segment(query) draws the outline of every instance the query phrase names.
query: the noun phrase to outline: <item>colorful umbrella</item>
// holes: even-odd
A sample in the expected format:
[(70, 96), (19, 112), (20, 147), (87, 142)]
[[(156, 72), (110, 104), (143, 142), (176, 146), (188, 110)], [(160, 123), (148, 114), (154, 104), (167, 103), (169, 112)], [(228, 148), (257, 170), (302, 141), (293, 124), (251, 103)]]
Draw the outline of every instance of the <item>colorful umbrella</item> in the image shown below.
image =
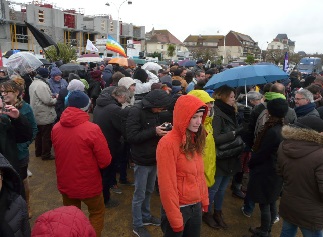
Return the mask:
[(108, 64), (119, 64), (120, 66), (127, 67), (134, 67), (132, 68), (136, 67), (136, 64), (134, 60), (133, 59), (123, 58), (111, 58), (113, 59), (109, 60)]

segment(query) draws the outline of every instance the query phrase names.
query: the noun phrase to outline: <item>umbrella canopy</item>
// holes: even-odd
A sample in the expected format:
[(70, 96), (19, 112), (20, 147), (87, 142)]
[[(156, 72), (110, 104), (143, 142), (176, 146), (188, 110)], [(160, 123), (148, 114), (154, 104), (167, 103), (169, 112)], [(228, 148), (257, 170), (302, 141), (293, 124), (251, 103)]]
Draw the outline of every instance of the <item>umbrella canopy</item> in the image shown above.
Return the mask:
[(20, 52), (20, 50), (10, 50), (6, 52), (3, 56), (3, 57), (8, 58), (12, 55), (16, 53)]
[(153, 70), (157, 72), (158, 72), (159, 69), (162, 69), (162, 67), (158, 64), (154, 62), (146, 62), (142, 67), (142, 69), (149, 70)]
[(38, 59), (45, 65), (49, 65), (52, 63), (48, 61), (49, 60), (43, 59)]
[(36, 56), (31, 53), (27, 52), (18, 52), (9, 57), (7, 62), (6, 64), (8, 72), (9, 75), (18, 74), (22, 76), (36, 70), (38, 68), (44, 64), (36, 57)]
[(206, 89), (215, 89), (223, 85), (227, 85), (232, 87), (236, 87), (250, 85), (263, 84), (271, 82), (278, 80), (285, 79), (289, 77), (287, 73), (286, 73), (275, 65), (251, 65), (247, 66), (237, 67), (230, 69), (226, 70), (218, 74), (214, 74), (204, 87)]
[(59, 67), (59, 68), (62, 72), (65, 71), (84, 71), (85, 69), (86, 68), (82, 65), (77, 64), (73, 63), (66, 63), (68, 64), (64, 64)]
[(92, 62), (96, 63), (94, 62), (101, 62), (103, 61), (103, 57), (102, 59), (98, 54), (91, 53), (93, 54), (84, 54), (79, 57), (76, 61), (77, 62), (88, 62), (88, 63)]
[(179, 66), (184, 66), (186, 62), (191, 61), (189, 59), (186, 59), (182, 60), (178, 62)]
[(165, 61), (158, 61), (158, 64), (161, 65), (169, 65), (169, 63)]
[(188, 67), (194, 67), (196, 65), (196, 61), (194, 60), (189, 60), (185, 62), (183, 66)]
[(136, 67), (136, 64), (134, 60), (133, 59), (123, 58), (111, 58), (113, 59), (109, 60), (108, 64), (119, 64), (120, 66), (127, 67)]
[(147, 61), (143, 59), (133, 58), (134, 62), (138, 65), (144, 65), (146, 62)]

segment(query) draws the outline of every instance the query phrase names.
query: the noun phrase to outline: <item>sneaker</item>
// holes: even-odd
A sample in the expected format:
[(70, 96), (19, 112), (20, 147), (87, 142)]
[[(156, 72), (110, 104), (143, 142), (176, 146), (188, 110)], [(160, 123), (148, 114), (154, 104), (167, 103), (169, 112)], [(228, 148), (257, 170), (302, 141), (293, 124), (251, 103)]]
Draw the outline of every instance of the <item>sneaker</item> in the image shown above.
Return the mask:
[(277, 221), (278, 223), (280, 219), (278, 215), (277, 215), (274, 221), (273, 220), (273, 224), (277, 223)]
[(160, 226), (161, 224), (161, 222), (159, 218), (152, 216), (151, 216), (149, 220), (143, 220), (143, 224), (144, 226), (149, 225)]
[(243, 207), (242, 205), (241, 210), (244, 216), (248, 217), (249, 219), (251, 216), (251, 214), (250, 214), (246, 212), (245, 213), (244, 206)]
[(134, 228), (133, 231), (133, 233), (137, 235), (139, 237), (151, 237), (151, 236), (148, 230), (144, 227), (137, 227), (139, 228)]
[(32, 172), (28, 169), (27, 168), (27, 173), (28, 177), (32, 177)]
[(106, 209), (107, 208), (111, 208), (119, 206), (120, 203), (118, 201), (111, 199), (106, 203), (105, 204)]
[(134, 183), (127, 180), (125, 181), (119, 180), (119, 183), (123, 185), (134, 186)]
[(111, 191), (117, 194), (122, 194), (122, 190), (116, 185), (113, 185), (110, 189)]

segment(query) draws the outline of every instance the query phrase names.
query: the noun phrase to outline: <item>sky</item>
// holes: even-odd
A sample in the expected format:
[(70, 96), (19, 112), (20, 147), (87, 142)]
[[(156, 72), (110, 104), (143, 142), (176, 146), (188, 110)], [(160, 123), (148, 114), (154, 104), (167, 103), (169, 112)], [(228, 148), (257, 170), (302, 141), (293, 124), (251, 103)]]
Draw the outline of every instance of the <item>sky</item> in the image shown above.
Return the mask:
[[(232, 0), (228, 1), (200, 0), (199, 1), (169, 0), (158, 1), (154, 0), (133, 0), (132, 5), (128, 5), (127, 1), (121, 0), (101, 0), (89, 1), (81, 0), (77, 1), (57, 0), (47, 0), (46, 2), (65, 9), (76, 9), (83, 8), (86, 15), (111, 14), (113, 19), (117, 20), (119, 8), (119, 17), (123, 22), (130, 23), (137, 26), (145, 26), (145, 31), (148, 32), (154, 27), (155, 30), (161, 30), (166, 29), (182, 42), (190, 35), (225, 35), (231, 30), (248, 35), (257, 43), (262, 50), (266, 49), (268, 44), (275, 38), (277, 34), (286, 34), (290, 40), (295, 41), (295, 52), (304, 51), (308, 54), (319, 53), (323, 53), (323, 22), (322, 18), (323, 0), (290, 1), (274, 0), (269, 1), (249, 0)], [(14, 2), (28, 2), (21, 0), (17, 0)], [(109, 7), (104, 4), (108, 2), (111, 3)]]

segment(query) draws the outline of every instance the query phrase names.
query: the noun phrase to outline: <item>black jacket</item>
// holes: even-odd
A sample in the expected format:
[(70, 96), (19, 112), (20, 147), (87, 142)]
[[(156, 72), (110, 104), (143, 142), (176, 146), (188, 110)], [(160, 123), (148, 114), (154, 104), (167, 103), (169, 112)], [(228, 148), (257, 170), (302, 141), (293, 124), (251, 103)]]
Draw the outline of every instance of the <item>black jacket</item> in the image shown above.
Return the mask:
[(166, 107), (170, 102), (170, 98), (166, 92), (160, 89), (158, 90), (154, 90), (148, 93), (142, 100), (142, 101), (130, 108), (127, 120), (126, 126), (127, 140), (131, 145), (131, 152), (133, 159), (136, 164), (145, 166), (156, 165), (156, 150), (160, 137), (156, 135), (156, 127), (161, 125), (158, 113), (153, 113), (151, 109), (156, 108)]
[(18, 174), (4, 157), (1, 153), (0, 155), (0, 168), (4, 174), (3, 180), (3, 184), (2, 188), (0, 192), (0, 236), (4, 236), (9, 237), (9, 236), (20, 237), (30, 237), (31, 233), (26, 202), (24, 200), (20, 195), (21, 189), (21, 183)]
[(102, 92), (96, 101), (96, 106), (93, 112), (93, 122), (97, 124), (101, 129), (108, 143), (110, 151), (111, 151), (112, 157), (115, 157), (117, 150), (120, 145), (120, 138), (122, 134), (122, 130), (121, 105), (114, 97), (110, 95), (110, 94), (106, 87)]
[(57, 99), (57, 103), (55, 105), (55, 110), (57, 115), (57, 119), (55, 120), (59, 121), (62, 113), (65, 109), (65, 98), (68, 94), (68, 92), (67, 88), (62, 88), (59, 92), (58, 98)]
[[(216, 146), (234, 140), (235, 138), (233, 131), (237, 130), (238, 124), (237, 126), (237, 121), (233, 121), (229, 116), (224, 113), (216, 106), (214, 106), (214, 117), (212, 122), (213, 130), (213, 134)], [(226, 159), (221, 160), (217, 159), (216, 162), (216, 176), (231, 176), (238, 172), (241, 168), (241, 164), (238, 156), (233, 156)]]
[(33, 135), (32, 131), (32, 127), (27, 118), (21, 115), (16, 119), (12, 119), (5, 115), (0, 115), (0, 153), (4, 155), (17, 172), (20, 168), (18, 164), (17, 143), (23, 143), (32, 140)]
[(278, 176), (276, 168), (277, 160), (277, 151), (282, 139), (281, 131), (282, 127), (281, 125), (276, 125), (268, 130), (264, 136), (258, 151), (252, 153), (251, 158), (249, 162), (250, 174), (248, 186), (248, 195), (252, 201), (258, 203), (269, 204), (275, 201), (279, 198), (280, 193), (282, 189), (282, 177)]

